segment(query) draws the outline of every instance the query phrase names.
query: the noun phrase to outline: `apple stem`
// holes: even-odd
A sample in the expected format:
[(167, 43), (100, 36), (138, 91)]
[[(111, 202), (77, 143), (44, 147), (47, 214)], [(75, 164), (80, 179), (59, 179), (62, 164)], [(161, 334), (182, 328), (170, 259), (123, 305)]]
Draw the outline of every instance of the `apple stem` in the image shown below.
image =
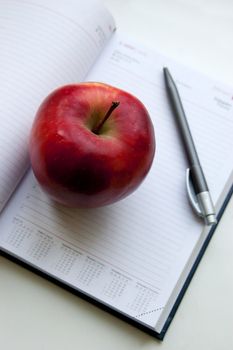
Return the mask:
[(113, 101), (111, 106), (107, 112), (104, 117), (96, 126), (92, 131), (96, 134), (100, 134), (99, 133), (102, 127), (106, 121), (110, 116), (115, 109), (115, 108), (119, 106), (120, 102), (116, 101)]

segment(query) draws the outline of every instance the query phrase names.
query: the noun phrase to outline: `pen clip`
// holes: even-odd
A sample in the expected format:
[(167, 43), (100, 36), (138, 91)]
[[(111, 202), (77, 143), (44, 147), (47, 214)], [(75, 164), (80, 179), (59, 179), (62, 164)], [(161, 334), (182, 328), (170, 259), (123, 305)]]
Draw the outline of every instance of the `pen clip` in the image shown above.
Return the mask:
[(186, 186), (189, 200), (191, 205), (193, 209), (199, 217), (204, 217), (203, 213), (197, 199), (196, 193), (195, 193), (191, 177), (190, 169), (189, 167), (186, 171)]

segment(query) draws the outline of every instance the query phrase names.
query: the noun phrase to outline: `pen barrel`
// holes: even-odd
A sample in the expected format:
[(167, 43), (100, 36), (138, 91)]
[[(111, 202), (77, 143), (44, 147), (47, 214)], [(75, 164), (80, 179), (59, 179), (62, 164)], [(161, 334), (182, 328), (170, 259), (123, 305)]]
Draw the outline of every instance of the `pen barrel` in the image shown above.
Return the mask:
[(182, 140), (184, 144), (184, 148), (188, 161), (190, 165), (190, 174), (194, 187), (195, 192), (198, 193), (208, 191), (208, 187), (199, 159), (191, 133), (189, 127), (183, 106), (179, 95), (175, 85), (171, 84), (168, 87), (168, 91), (173, 110), (176, 118), (176, 123), (178, 124), (178, 128), (181, 135)]
[[(176, 116), (176, 121), (179, 125), (179, 130), (185, 147), (184, 147), (187, 158), (190, 165), (190, 174), (194, 188), (196, 194), (201, 192), (208, 191), (208, 187), (199, 159), (195, 146), (189, 127), (185, 114), (185, 113), (180, 100), (180, 104), (174, 103), (174, 109)], [(177, 98), (180, 99), (178, 95)]]
[(190, 130), (182, 103), (180, 98), (176, 89), (173, 92), (172, 89), (169, 89), (168, 92), (169, 93), (173, 111), (175, 115), (176, 122), (178, 125), (178, 129), (181, 135), (182, 140), (184, 144), (184, 148), (188, 159), (189, 164), (192, 165), (196, 164), (200, 165), (200, 163), (196, 150), (192, 136)]
[(200, 165), (198, 164), (194, 165), (193, 164), (190, 168), (190, 174), (194, 190), (196, 194), (209, 191), (207, 183), (202, 169)]

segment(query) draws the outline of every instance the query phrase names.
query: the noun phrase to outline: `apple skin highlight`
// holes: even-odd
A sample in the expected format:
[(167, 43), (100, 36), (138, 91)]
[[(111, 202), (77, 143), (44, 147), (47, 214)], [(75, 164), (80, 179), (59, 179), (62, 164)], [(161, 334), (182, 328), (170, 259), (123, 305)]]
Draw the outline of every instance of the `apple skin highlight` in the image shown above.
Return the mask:
[[(139, 186), (146, 176), (152, 164), (155, 152), (155, 140), (154, 129), (149, 115), (145, 107), (136, 97), (118, 88), (101, 83), (94, 83), (93, 82), (68, 85), (57, 89), (46, 98), (39, 108), (32, 126), (29, 142), (29, 153), (33, 171), (40, 185), (51, 198), (67, 206), (76, 207), (97, 207), (111, 204), (129, 195)], [(97, 133), (94, 132), (97, 126), (104, 117), (114, 101), (118, 101), (119, 103)]]

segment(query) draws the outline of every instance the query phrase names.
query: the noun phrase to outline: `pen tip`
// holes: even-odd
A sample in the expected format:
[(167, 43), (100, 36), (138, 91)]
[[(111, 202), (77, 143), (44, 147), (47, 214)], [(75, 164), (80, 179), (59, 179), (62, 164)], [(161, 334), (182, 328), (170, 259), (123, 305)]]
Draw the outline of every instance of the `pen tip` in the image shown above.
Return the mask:
[(166, 86), (170, 88), (171, 86), (172, 79), (168, 69), (167, 67), (163, 67), (163, 70), (165, 82)]
[(171, 75), (168, 68), (167, 67), (163, 67), (163, 71), (164, 75), (166, 81), (168, 82), (172, 80)]

